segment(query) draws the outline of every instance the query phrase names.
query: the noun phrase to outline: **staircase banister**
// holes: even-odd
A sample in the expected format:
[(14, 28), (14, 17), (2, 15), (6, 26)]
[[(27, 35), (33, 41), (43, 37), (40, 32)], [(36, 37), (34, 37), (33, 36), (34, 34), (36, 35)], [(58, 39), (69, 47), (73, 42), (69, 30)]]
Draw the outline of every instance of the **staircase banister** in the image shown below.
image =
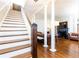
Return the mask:
[(37, 58), (37, 24), (33, 23), (31, 27), (31, 34), (32, 46), (32, 58)]

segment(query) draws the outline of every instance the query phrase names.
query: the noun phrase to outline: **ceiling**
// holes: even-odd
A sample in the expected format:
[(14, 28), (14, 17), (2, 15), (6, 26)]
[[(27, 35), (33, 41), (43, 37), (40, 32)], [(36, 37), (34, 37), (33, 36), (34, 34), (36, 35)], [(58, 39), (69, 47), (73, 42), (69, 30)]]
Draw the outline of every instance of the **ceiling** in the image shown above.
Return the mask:
[(59, 16), (59, 15), (64, 16), (62, 15), (66, 16), (77, 12), (78, 13), (79, 6), (78, 8), (79, 4), (79, 0), (57, 0), (56, 3), (56, 15)]
[[(72, 16), (77, 15), (78, 17), (79, 11), (79, 0), (56, 0), (55, 5), (55, 16), (58, 17), (64, 17), (62, 18), (69, 17), (71, 14)], [(36, 14), (37, 18), (43, 18), (44, 12), (44, 8), (41, 10)], [(51, 17), (51, 1), (48, 5), (48, 9), (47, 7), (48, 11), (48, 19), (52, 18)]]
[[(49, 3), (51, 0), (39, 0), (36, 2), (33, 0), (27, 0), (24, 8), (26, 12), (29, 16), (30, 17), (31, 17), (38, 12), (43, 8), (45, 4)], [(41, 10), (41, 12), (42, 12), (42, 11)]]
[[(52, 0), (39, 0), (36, 2), (33, 0), (12, 0), (13, 2), (22, 6), (23, 8), (24, 6), (25, 11), (27, 14), (28, 15), (31, 17), (32, 17), (32, 15), (36, 14), (37, 18), (43, 18), (44, 14), (44, 5), (48, 3), (48, 9), (47, 7), (48, 11), (48, 17), (50, 20), (51, 16), (51, 2), (50, 1)], [(75, 15), (79, 14), (79, 10), (78, 12), (79, 6), (78, 8), (79, 4), (79, 0), (56, 0), (55, 5), (55, 16), (60, 17), (68, 17), (70, 15), (74, 15), (75, 13)]]
[(23, 8), (26, 2), (26, 0), (10, 0), (14, 3), (20, 5), (21, 5)]

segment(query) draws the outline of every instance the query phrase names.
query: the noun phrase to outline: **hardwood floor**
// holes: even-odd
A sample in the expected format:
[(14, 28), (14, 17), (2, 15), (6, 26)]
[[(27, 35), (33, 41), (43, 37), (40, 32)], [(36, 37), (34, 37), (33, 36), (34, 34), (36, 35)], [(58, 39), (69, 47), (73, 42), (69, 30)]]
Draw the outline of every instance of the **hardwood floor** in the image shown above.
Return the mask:
[(56, 44), (56, 49), (58, 50), (54, 53), (53, 53), (49, 51), (50, 47), (49, 45), (49, 48), (43, 48), (43, 44), (42, 43), (38, 43), (38, 58), (79, 58), (79, 45), (78, 41), (75, 41), (64, 39), (60, 40), (58, 40)]
[[(39, 43), (38, 41), (38, 49), (37, 47), (38, 51), (38, 58), (79, 58), (79, 45), (78, 41), (75, 41), (65, 39), (59, 40), (56, 42), (56, 47), (57, 51), (54, 53), (53, 53), (49, 51), (50, 47), (50, 44), (48, 48), (44, 48), (43, 45), (43, 43)], [(25, 53), (24, 54), (13, 57), (14, 58), (18, 58), (18, 56), (21, 58), (28, 58), (32, 55), (28, 53), (29, 54)]]

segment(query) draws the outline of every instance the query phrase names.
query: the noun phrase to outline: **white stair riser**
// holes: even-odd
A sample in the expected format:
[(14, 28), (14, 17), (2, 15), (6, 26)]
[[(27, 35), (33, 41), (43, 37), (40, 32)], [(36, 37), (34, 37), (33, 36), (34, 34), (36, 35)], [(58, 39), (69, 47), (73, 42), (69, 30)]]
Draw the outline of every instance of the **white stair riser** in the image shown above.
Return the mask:
[(23, 19), (19, 17), (18, 18), (12, 17), (6, 17), (5, 21), (6, 20), (12, 20), (10, 19), (15, 20), (17, 21), (18, 20), (22, 21), (19, 19)]
[(20, 24), (16, 23), (14, 23), (10, 22), (12, 23), (8, 22), (10, 23), (4, 22), (3, 23), (3, 24), (14, 25), (25, 25), (25, 23), (18, 23)]
[(18, 14), (9, 13), (7, 16), (8, 17), (20, 17), (22, 15)]
[(9, 13), (8, 16), (22, 16), (17, 14), (18, 13), (15, 14)]
[(19, 23), (21, 22), (9, 22), (6, 21), (2, 23), (14, 23), (21, 24), (25, 24), (23, 22)]
[(29, 41), (24, 41), (20, 42), (12, 43), (0, 45), (1, 48), (0, 49), (1, 51), (3, 49), (15, 47), (27, 44), (31, 44), (31, 40), (27, 40)]
[(21, 13), (21, 12), (13, 10), (12, 10), (8, 13), (17, 13), (15, 14), (20, 13)]
[(20, 18), (14, 18), (10, 17), (12, 18), (7, 18), (4, 20), (9, 20), (18, 21), (22, 21), (22, 18), (18, 17)]
[(25, 28), (1, 28), (1, 30), (28, 30)]
[(20, 17), (21, 19), (21, 15), (16, 14), (18, 15), (11, 14), (13, 15), (7, 15), (7, 17)]
[(22, 16), (17, 14), (17, 16), (14, 14), (10, 15), (9, 13), (7, 16), (8, 17), (18, 17)]
[(21, 15), (15, 14), (8, 14), (7, 17), (21, 17)]
[(9, 21), (5, 21), (3, 22), (12, 23), (23, 23), (24, 25), (24, 22), (15, 22)]
[(24, 36), (20, 35), (22, 36), (18, 36), (8, 37), (0, 37), (0, 42), (3, 41), (15, 40), (20, 40), (29, 38), (29, 35), (22, 35)]
[(22, 16), (17, 14), (18, 13), (15, 14), (9, 13), (8, 16)]
[(21, 13), (17, 12), (9, 12), (8, 16), (9, 15), (19, 15), (19, 17)]
[[(28, 26), (27, 24), (27, 29), (25, 23), (22, 17), (21, 12), (15, 11), (10, 11), (8, 15), (4, 21), (3, 22), (0, 29), (1, 31), (2, 29), (2, 33), (0, 30), (0, 50), (7, 49), (8, 48), (12, 48), (24, 45), (31, 44), (31, 39), (30, 41), (31, 37), (30, 33), (31, 32), (27, 31), (28, 29), (29, 31)], [(29, 52), (31, 52), (31, 47), (26, 47), (28, 48), (24, 48), (19, 50), (13, 51), (3, 54), (0, 55), (0, 58), (8, 58), (16, 56), (22, 54)], [(3, 44), (5, 43), (1, 44), (3, 42), (9, 42), (5, 44)], [(22, 31), (22, 30), (27, 30), (26, 31)], [(8, 31), (11, 30), (13, 31)], [(14, 24), (11, 24), (12, 23)], [(20, 24), (20, 25), (19, 26), (19, 24)], [(5, 32), (5, 30), (6, 30), (6, 31)], [(18, 30), (18, 31), (17, 32), (17, 30)], [(23, 36), (23, 34), (24, 34), (24, 35)], [(27, 36), (27, 34), (28, 34), (28, 35)], [(12, 40), (12, 41), (11, 42), (11, 40)], [(15, 41), (15, 42), (14, 43), (14, 41)], [(21, 31), (20, 31), (20, 30), (21, 30)]]
[(13, 20), (18, 20), (22, 19), (21, 16), (19, 17), (6, 17), (6, 20), (15, 19)]
[(13, 20), (4, 20), (5, 23), (5, 21), (10, 22), (14, 22), (23, 23), (23, 21), (19, 20), (18, 22), (16, 19), (16, 22), (13, 18)]
[(16, 31), (12, 32), (0, 32), (0, 36), (12, 35), (19, 35), (24, 34), (28, 34), (28, 31)]
[(26, 25), (18, 25), (6, 24), (1, 25), (4, 26), (23, 26), (24, 27)]
[(31, 47), (29, 47), (24, 49), (23, 49), (11, 52), (4, 54), (0, 55), (0, 58), (9, 58), (22, 54), (26, 53), (31, 52)]
[(9, 13), (9, 15), (12, 14), (16, 15), (15, 14), (17, 15), (18, 13), (20, 16), (21, 12), (17, 11), (12, 11), (12, 9)]

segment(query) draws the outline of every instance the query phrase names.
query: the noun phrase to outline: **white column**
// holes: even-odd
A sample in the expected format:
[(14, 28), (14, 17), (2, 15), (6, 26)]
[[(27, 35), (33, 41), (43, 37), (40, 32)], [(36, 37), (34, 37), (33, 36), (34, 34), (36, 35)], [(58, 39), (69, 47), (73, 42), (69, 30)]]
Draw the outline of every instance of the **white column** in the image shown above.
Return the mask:
[(34, 15), (33, 20), (34, 24), (36, 21), (36, 16)]
[(47, 5), (45, 5), (44, 8), (44, 47), (48, 47), (47, 42)]
[(69, 33), (74, 33), (72, 32), (77, 33), (77, 21), (78, 17), (75, 15), (71, 16), (70, 16), (68, 20), (68, 23)]
[(36, 16), (34, 14), (32, 18), (32, 23), (35, 23), (36, 21)]
[(71, 17), (67, 20), (71, 20), (69, 22), (70, 25), (69, 26), (70, 29), (68, 30), (71, 32), (75, 32), (76, 34), (77, 30), (77, 22), (79, 10), (78, 6), (79, 8), (78, 4), (79, 5), (78, 1), (74, 1), (73, 5), (72, 3), (70, 7), (72, 8), (68, 9), (69, 10), (68, 13), (68, 15)]
[(77, 33), (77, 21), (78, 17), (76, 16), (75, 15), (73, 22), (74, 26), (73, 24), (74, 28), (74, 32)]
[(73, 24), (73, 17), (71, 16), (69, 16), (68, 21), (68, 32), (71, 33), (74, 31)]
[(54, 11), (55, 5), (55, 0), (52, 0), (52, 4), (51, 11), (51, 47), (50, 51), (53, 52), (55, 52), (56, 51), (55, 46), (55, 9)]

